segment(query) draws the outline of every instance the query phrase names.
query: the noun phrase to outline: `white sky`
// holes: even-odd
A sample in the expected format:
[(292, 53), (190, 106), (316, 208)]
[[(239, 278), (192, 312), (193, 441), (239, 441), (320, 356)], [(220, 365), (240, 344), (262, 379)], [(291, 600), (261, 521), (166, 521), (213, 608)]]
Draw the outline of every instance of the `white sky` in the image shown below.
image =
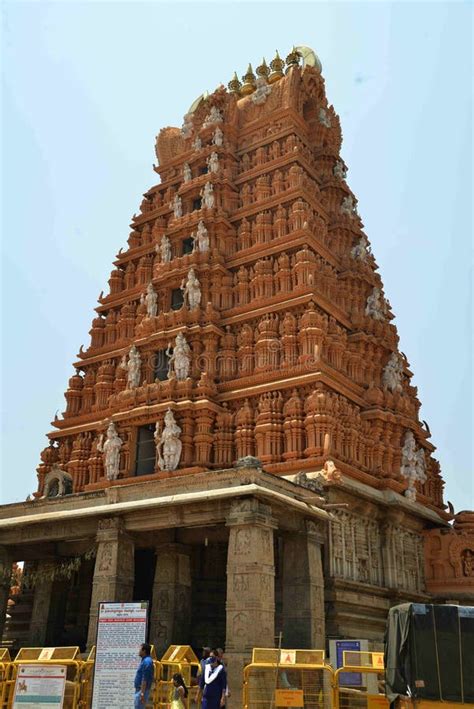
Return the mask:
[(270, 62), (277, 47), (284, 57), (295, 43), (312, 46), (322, 61), (328, 97), (341, 117), (344, 140), (342, 154), (349, 167), (348, 181), (359, 201), (359, 207), (396, 319), (402, 349), (409, 359), (422, 403), (422, 418), (428, 421), (446, 482), (445, 497), (461, 510), (473, 506), (472, 427), (472, 301), (470, 292), (472, 160), (472, 8), (468, 2), (326, 2), (291, 3), (63, 2), (3, 2), (2, 56), (4, 72), (2, 99), (3, 180), (2, 441), (3, 501), (19, 501), (36, 488), (36, 467), (56, 410), (64, 411), (63, 394), (81, 343), (86, 346), (96, 298), (106, 287), (114, 256), (126, 243), (130, 218), (138, 209), (142, 193), (157, 181), (152, 169), (155, 136), (162, 126), (181, 125), (183, 115), (198, 95), (230, 80), (235, 68), (241, 76), (250, 60), (255, 67), (264, 55)]

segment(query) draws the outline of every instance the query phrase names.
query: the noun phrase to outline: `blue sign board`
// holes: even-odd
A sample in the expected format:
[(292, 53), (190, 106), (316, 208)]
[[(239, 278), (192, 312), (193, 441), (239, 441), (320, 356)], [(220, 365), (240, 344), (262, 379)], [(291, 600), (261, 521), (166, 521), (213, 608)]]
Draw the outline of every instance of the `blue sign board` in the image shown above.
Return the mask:
[[(360, 641), (354, 640), (355, 641), (343, 640), (336, 640), (336, 654), (337, 668), (343, 667), (343, 655), (344, 651), (361, 651)], [(339, 682), (340, 686), (344, 686), (353, 687), (362, 685), (362, 677), (361, 673), (344, 672), (339, 674)]]

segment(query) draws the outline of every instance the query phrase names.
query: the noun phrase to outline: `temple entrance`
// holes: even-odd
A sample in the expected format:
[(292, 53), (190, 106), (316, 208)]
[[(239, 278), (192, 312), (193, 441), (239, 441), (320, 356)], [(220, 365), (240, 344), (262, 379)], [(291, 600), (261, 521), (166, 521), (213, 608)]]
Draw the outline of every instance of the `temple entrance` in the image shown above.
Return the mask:
[(141, 549), (136, 547), (134, 557), (134, 578), (133, 601), (148, 601), (149, 605), (149, 613), (151, 613), (151, 609), (153, 593), (153, 587), (156, 563), (156, 551), (152, 548)]
[(207, 543), (192, 547), (191, 566), (192, 581), (191, 602), (191, 632), (190, 643), (198, 652), (203, 646), (220, 647), (225, 647), (226, 627), (226, 587), (227, 543), (223, 541), (214, 541), (208, 538)]

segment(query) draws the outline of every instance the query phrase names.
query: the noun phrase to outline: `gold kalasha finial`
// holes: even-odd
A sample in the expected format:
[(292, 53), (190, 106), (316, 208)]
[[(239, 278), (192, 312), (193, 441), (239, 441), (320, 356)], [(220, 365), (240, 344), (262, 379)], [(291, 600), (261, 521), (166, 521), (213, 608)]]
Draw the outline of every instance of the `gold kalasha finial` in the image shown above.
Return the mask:
[(232, 79), (228, 84), (228, 88), (230, 92), (236, 94), (236, 95), (240, 95), (240, 90), (242, 86), (242, 84), (239, 80), (237, 75), (235, 71)]
[(257, 76), (266, 78), (267, 80), (270, 73), (270, 70), (267, 65), (264, 57), (261, 65), (256, 68), (256, 72)]
[(246, 74), (242, 76), (243, 82), (244, 82), (241, 88), (241, 95), (244, 96), (248, 95), (254, 92), (256, 87), (256, 78), (252, 68), (251, 64), (249, 64)]
[(284, 76), (283, 69), (285, 64), (283, 60), (279, 56), (278, 50), (276, 50), (276, 54), (274, 58), (270, 63), (270, 67), (272, 71), (269, 77), (268, 76), (268, 81), (270, 84), (276, 82)]
[(300, 60), (300, 56), (297, 50), (296, 50), (294, 46), (292, 50), (286, 58), (286, 64), (289, 70), (292, 66), (296, 66), (299, 64)]

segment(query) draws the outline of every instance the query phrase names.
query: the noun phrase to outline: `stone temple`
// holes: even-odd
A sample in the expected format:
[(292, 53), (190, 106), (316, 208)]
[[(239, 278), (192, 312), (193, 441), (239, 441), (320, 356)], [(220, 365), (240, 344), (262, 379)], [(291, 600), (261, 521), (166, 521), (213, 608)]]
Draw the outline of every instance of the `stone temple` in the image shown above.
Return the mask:
[[(127, 248), (115, 256), (106, 294), (100, 294), (87, 348), (81, 347), (65, 396), (66, 406), (41, 454), (35, 499), (0, 507), (0, 614), (6, 643), (15, 646), (80, 644), (84, 648), (94, 643), (99, 600), (147, 600), (151, 603), (150, 638), (160, 652), (172, 643), (225, 646), (234, 698), (238, 699), (240, 674), (253, 646), (271, 647), (281, 631), (283, 647), (324, 647), (330, 638), (366, 638), (371, 649), (380, 649), (388, 607), (404, 601), (472, 600), (474, 576), (474, 513), (462, 512), (455, 519), (443, 501), (443, 483), (428, 426), (419, 420), (420, 403), (406, 356), (400, 352), (394, 319), (340, 154), (342, 137), (339, 117), (327, 101), (319, 60), (309, 48), (298, 47), (283, 62), (277, 54), (268, 68), (266, 63), (195, 101), (180, 128), (162, 128), (156, 140), (158, 182), (145, 193), (138, 214), (133, 216)], [(10, 570), (16, 561), (24, 561), (23, 586), (10, 594)]]

